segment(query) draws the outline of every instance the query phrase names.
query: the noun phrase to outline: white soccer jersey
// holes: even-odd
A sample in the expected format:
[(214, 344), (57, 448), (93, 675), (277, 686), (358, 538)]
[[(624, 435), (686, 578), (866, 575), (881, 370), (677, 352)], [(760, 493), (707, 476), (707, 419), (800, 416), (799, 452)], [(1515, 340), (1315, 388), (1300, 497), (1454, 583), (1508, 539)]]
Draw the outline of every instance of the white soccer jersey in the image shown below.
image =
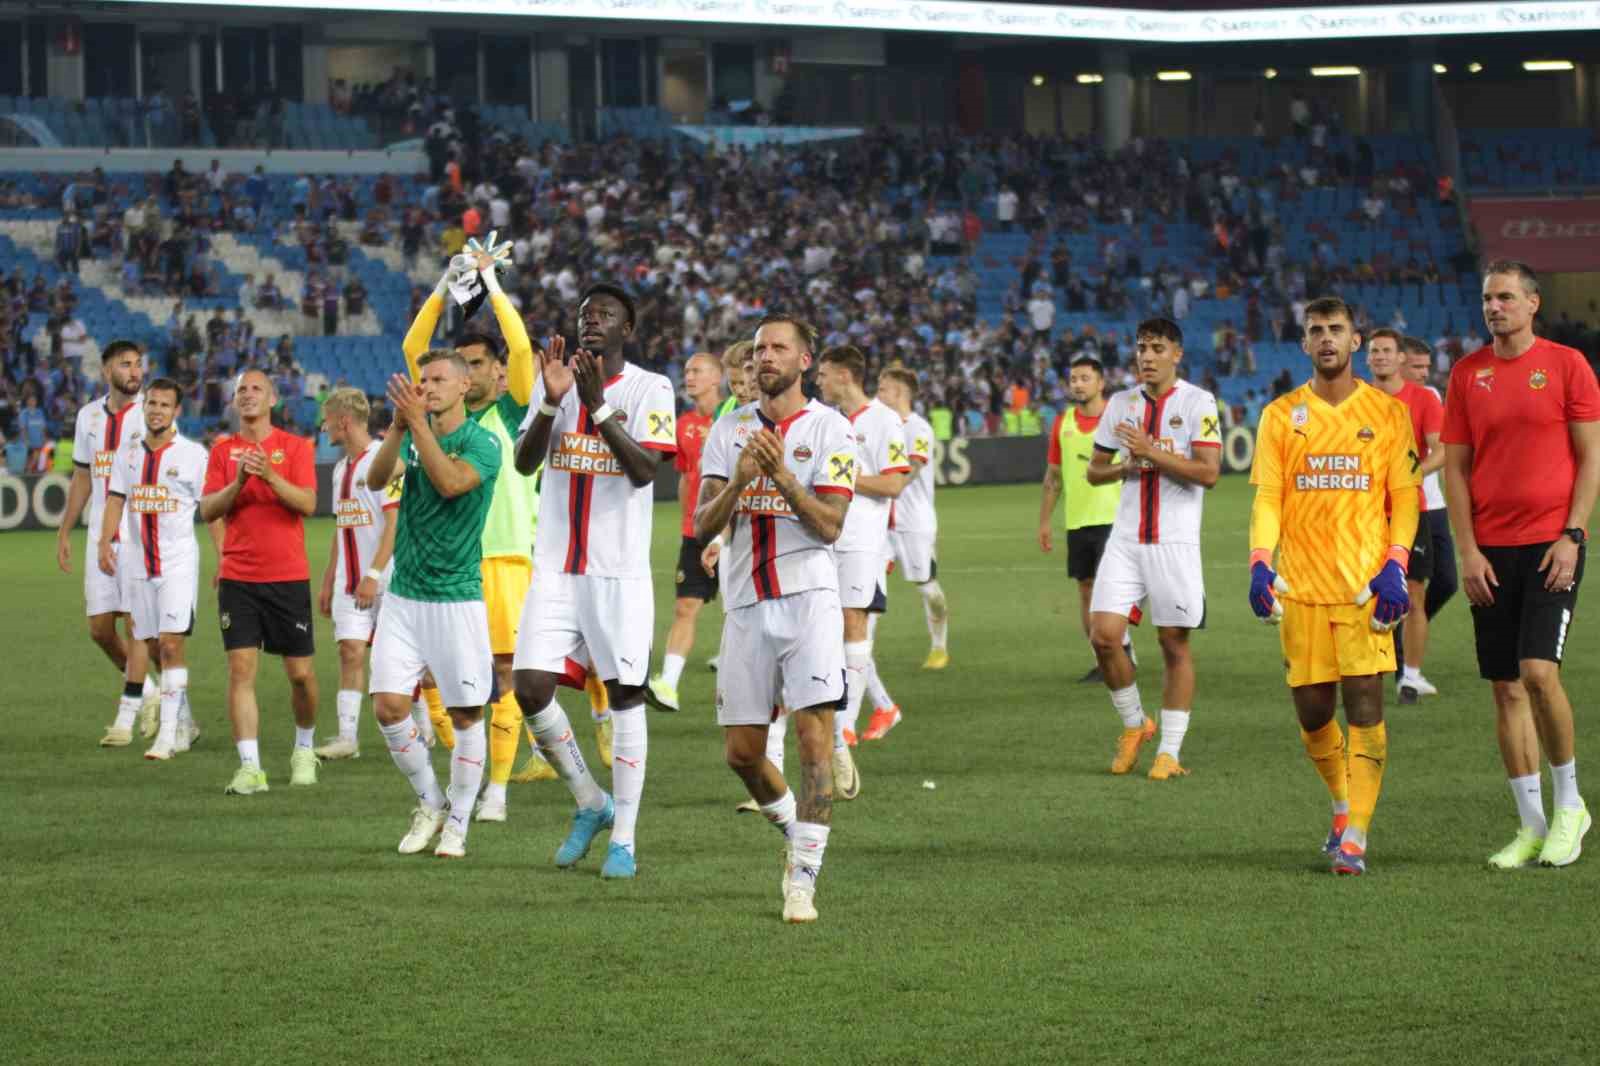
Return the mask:
[(151, 452), (142, 439), (126, 441), (113, 462), (107, 492), (126, 498), (121, 533), (123, 544), (119, 566), (127, 569), (126, 576), (137, 578), (156, 578), (189, 571), (199, 566), (199, 548), (195, 533), (195, 514), (203, 489), (210, 456), (204, 446), (177, 434), (171, 441)]
[[(552, 429), (552, 445), (543, 475), (534, 556), (535, 570), (616, 578), (649, 577), (653, 506), (653, 482), (635, 488), (578, 398), (576, 386), (563, 395)], [(604, 401), (622, 415), (624, 428), (644, 449), (669, 455), (676, 454), (675, 402), (672, 385), (666, 377), (629, 363), (604, 386)], [(543, 377), (538, 378), (523, 430), (530, 424), (544, 400)]]
[[(381, 443), (373, 440), (364, 452), (352, 460), (342, 456), (333, 469), (334, 513), (338, 537), (335, 590), (353, 596), (366, 571), (370, 567), (382, 539), (386, 512), (399, 506), (403, 476), (397, 476), (383, 490), (372, 490), (367, 485), (367, 473)], [(393, 562), (392, 556), (384, 570), (385, 580), (391, 571)]]
[[(1426, 476), (1422, 485), (1424, 499), (1423, 506), (1424, 511), (1438, 510), (1445, 508), (1447, 504), (1442, 485), (1442, 471), (1435, 471)], [(1437, 389), (1430, 386), (1424, 386), (1437, 398), (1442, 399)]]
[[(858, 446), (857, 474), (874, 476), (910, 472), (904, 425), (899, 415), (879, 400), (873, 399), (848, 417)], [(843, 532), (834, 546), (837, 552), (861, 551), (885, 553), (892, 500), (857, 493), (847, 515)]]
[(98, 543), (109, 479), (116, 456), (125, 443), (142, 439), (144, 428), (142, 398), (137, 398), (116, 414), (109, 411), (105, 396), (81, 407), (76, 417), (73, 456), (75, 465), (89, 470), (91, 477), (91, 491), (86, 509), (90, 566), (94, 565), (94, 552)]
[[(1140, 387), (1119, 392), (1110, 399), (1094, 434), (1095, 449), (1125, 454), (1114, 431), (1119, 424), (1131, 424), (1157, 440), (1159, 448), (1191, 459), (1196, 457), (1197, 449), (1221, 447), (1220, 418), (1215, 398), (1208, 391), (1180, 379), (1162, 398), (1153, 399)], [(1204, 490), (1201, 486), (1165, 476), (1151, 465), (1138, 476), (1123, 481), (1118, 512), (1113, 524), (1112, 536), (1152, 544), (1199, 544)]]
[[(770, 478), (761, 475), (742, 491), (731, 525), (731, 536), (719, 565), (726, 606), (733, 608), (813, 589), (839, 590), (836, 568), (831, 548), (802, 524)], [(745, 442), (764, 427), (773, 429), (784, 440), (786, 465), (800, 483), (815, 492), (854, 495), (858, 451), (851, 425), (841, 414), (813, 399), (782, 423), (770, 423), (760, 412), (758, 403), (743, 405), (715, 422), (701, 458), (701, 477), (730, 480)]]
[(932, 462), (932, 448), (934, 437), (931, 425), (921, 416), (913, 412), (904, 419), (904, 432), (909, 460), (923, 464), (895, 501), (892, 511), (892, 527), (899, 532), (933, 533), (937, 531), (937, 518), (934, 505), (935, 480)]

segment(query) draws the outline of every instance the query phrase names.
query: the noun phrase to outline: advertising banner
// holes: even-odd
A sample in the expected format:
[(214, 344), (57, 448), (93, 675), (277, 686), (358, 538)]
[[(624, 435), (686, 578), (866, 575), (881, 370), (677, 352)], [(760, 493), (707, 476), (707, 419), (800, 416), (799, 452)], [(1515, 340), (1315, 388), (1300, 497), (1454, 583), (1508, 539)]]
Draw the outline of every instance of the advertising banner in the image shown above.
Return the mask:
[(1600, 199), (1518, 199), (1490, 200), (1474, 199), (1471, 205), (1471, 215), (1479, 236), (1482, 255), (1486, 260), (1509, 258), (1525, 262), (1540, 272), (1588, 272), (1600, 269)]

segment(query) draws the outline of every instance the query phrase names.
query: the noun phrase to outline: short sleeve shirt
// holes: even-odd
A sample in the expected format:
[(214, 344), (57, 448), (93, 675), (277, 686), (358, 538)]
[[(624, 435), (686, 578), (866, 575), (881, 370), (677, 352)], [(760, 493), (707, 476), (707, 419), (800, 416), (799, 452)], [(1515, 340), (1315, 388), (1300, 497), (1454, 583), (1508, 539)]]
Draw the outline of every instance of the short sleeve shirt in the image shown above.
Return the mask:
[[(252, 583), (306, 581), (309, 577), (302, 516), (286, 506), (263, 480), (252, 476), (246, 480), (225, 519), (226, 528), (220, 572), (221, 579)], [(240, 462), (246, 453), (258, 448), (265, 453), (271, 466), (292, 484), (315, 491), (314, 449), (310, 441), (274, 427), (259, 444), (236, 435), (223, 436), (212, 446), (205, 485), (206, 496), (221, 490), (236, 478)]]
[[(1215, 397), (1206, 390), (1180, 379), (1161, 398), (1152, 397), (1142, 389), (1129, 389), (1112, 396), (1101, 416), (1094, 435), (1094, 449), (1127, 458), (1116, 434), (1117, 425), (1130, 424), (1156, 440), (1158, 448), (1191, 459), (1203, 448), (1221, 448), (1220, 417)], [(1152, 465), (1146, 465), (1139, 476), (1124, 479), (1112, 536), (1144, 543), (1199, 544), (1205, 490), (1199, 485), (1166, 476)]]

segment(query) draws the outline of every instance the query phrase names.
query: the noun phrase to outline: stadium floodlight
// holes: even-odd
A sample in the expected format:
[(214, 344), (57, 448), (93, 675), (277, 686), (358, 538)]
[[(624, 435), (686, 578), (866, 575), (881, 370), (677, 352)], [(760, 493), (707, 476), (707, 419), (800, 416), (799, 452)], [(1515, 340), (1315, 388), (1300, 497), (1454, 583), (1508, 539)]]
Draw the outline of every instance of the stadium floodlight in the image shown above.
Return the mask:
[(1322, 66), (1311, 68), (1310, 72), (1313, 77), (1340, 77), (1359, 76), (1362, 72), (1361, 68), (1354, 66)]
[(1276, 68), (1268, 67), (1263, 72), (1263, 77), (1269, 80), (1275, 79), (1278, 76), (1278, 72)]
[(1483, 70), (1483, 65), (1479, 62), (1474, 61), (1474, 62), (1469, 63), (1467, 69), (1470, 74), (1477, 74)]
[(1574, 69), (1574, 64), (1567, 60), (1531, 60), (1523, 62), (1522, 66), (1525, 71), (1532, 72), (1569, 71)]
[(1167, 82), (1183, 82), (1191, 80), (1192, 76), (1191, 72), (1184, 70), (1174, 70), (1170, 71), (1159, 71), (1156, 76), (1158, 81)]
[(1031, 84), (1036, 88), (1045, 86), (1046, 79), (1043, 74), (1034, 74), (1031, 79)]
[(1435, 63), (1432, 67), (1434, 73), (1440, 75), (1448, 73), (1448, 68), (1445, 64)]
[(1103, 75), (1098, 73), (1081, 73), (1075, 76), (1077, 83), (1085, 85), (1099, 84), (1104, 81)]

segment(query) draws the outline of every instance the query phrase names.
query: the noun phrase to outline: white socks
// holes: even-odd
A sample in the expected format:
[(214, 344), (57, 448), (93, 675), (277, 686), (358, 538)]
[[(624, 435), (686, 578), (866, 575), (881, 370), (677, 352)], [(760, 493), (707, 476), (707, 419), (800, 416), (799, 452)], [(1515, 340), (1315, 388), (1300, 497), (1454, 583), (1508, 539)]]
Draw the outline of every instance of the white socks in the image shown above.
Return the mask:
[(644, 704), (613, 708), (614, 735), (613, 740), (612, 791), (615, 807), (615, 817), (609, 841), (633, 850), (635, 831), (646, 773), (648, 734)]
[(1554, 789), (1554, 807), (1558, 809), (1577, 809), (1583, 806), (1578, 790), (1576, 779), (1576, 764), (1575, 759), (1561, 766), (1551, 764), (1550, 768)]
[(918, 587), (922, 597), (926, 621), (933, 649), (947, 650), (948, 622), (947, 601), (938, 580), (931, 580)]
[(788, 835), (795, 880), (808, 882), (813, 887), (820, 870), (831, 827), (815, 823), (795, 821)]
[(242, 766), (249, 769), (260, 770), (259, 748), (257, 739), (252, 739), (236, 741), (236, 747)]
[(1422, 680), (1422, 674), (1420, 669), (1410, 665), (1405, 665), (1402, 672), (1404, 680), (1411, 681)]
[(1132, 684), (1122, 689), (1114, 690), (1110, 693), (1113, 706), (1120, 718), (1124, 727), (1129, 729), (1141, 727), (1145, 720), (1137, 684)]
[(794, 827), (796, 823), (796, 802), (792, 791), (787, 791), (779, 799), (770, 804), (760, 804), (761, 813), (788, 839), (792, 837)]
[(434, 743), (434, 732), (428, 708), (425, 699), (418, 695), (412, 702), (412, 719), (425, 745), (430, 746)]
[[(887, 710), (895, 706), (894, 702), (883, 683), (876, 667), (875, 657), (869, 654), (866, 676), (867, 695), (871, 700), (874, 708)], [(872, 613), (869, 617), (869, 648), (873, 639), (881, 615)]]
[(175, 745), (186, 694), (188, 673), (186, 668), (172, 667), (162, 674), (160, 722), (156, 744)]
[(1540, 774), (1536, 773), (1508, 779), (1508, 783), (1514, 796), (1522, 826), (1541, 838), (1547, 835), (1548, 825), (1543, 806)]
[(358, 726), (363, 695), (359, 690), (341, 690), (336, 695), (336, 703), (339, 738), (352, 741), (357, 739)]
[(664, 684), (671, 687), (676, 687), (683, 672), (686, 660), (684, 656), (668, 653), (664, 657), (662, 665), (661, 677)]
[[(447, 824), (464, 837), (467, 833), (476, 799), (482, 782), (487, 751), (487, 740), (484, 722), (481, 718), (466, 728), (457, 727), (455, 731), (455, 747), (452, 753), (450, 779), (447, 791), (450, 811)], [(427, 748), (420, 746), (425, 759)]]
[(778, 719), (769, 725), (767, 734), (766, 757), (782, 774), (784, 768), (785, 750), (785, 739), (789, 721), (789, 712), (783, 712)]
[(114, 724), (115, 728), (132, 730), (142, 705), (142, 698), (125, 695), (119, 699), (118, 709)]
[[(539, 750), (558, 773), (569, 788), (579, 808), (596, 810), (605, 806), (605, 794), (594, 780), (577, 744), (569, 721), (559, 703), (553, 697), (550, 704), (532, 717), (531, 724)], [(613, 750), (615, 761), (616, 741), (614, 737)]]
[(1162, 709), (1160, 713), (1160, 740), (1157, 754), (1170, 754), (1175, 760), (1179, 758), (1181, 746), (1190, 721), (1190, 712), (1186, 710)]
[(147, 671), (146, 676), (142, 684), (142, 699), (160, 695), (162, 691), (160, 675), (153, 663)]
[(408, 779), (421, 805), (433, 811), (444, 809), (447, 800), (440, 791), (428, 751), (419, 731), (412, 721), (404, 720), (391, 725), (378, 724), (395, 765)]
[(294, 747), (310, 749), (315, 745), (315, 734), (314, 727), (302, 727), (296, 726)]
[(847, 730), (853, 733), (857, 732), (856, 725), (865, 691), (865, 684), (868, 670), (871, 665), (871, 641), (845, 642), (847, 703), (844, 712), (836, 716), (835, 743), (836, 751), (845, 747), (843, 733)]

